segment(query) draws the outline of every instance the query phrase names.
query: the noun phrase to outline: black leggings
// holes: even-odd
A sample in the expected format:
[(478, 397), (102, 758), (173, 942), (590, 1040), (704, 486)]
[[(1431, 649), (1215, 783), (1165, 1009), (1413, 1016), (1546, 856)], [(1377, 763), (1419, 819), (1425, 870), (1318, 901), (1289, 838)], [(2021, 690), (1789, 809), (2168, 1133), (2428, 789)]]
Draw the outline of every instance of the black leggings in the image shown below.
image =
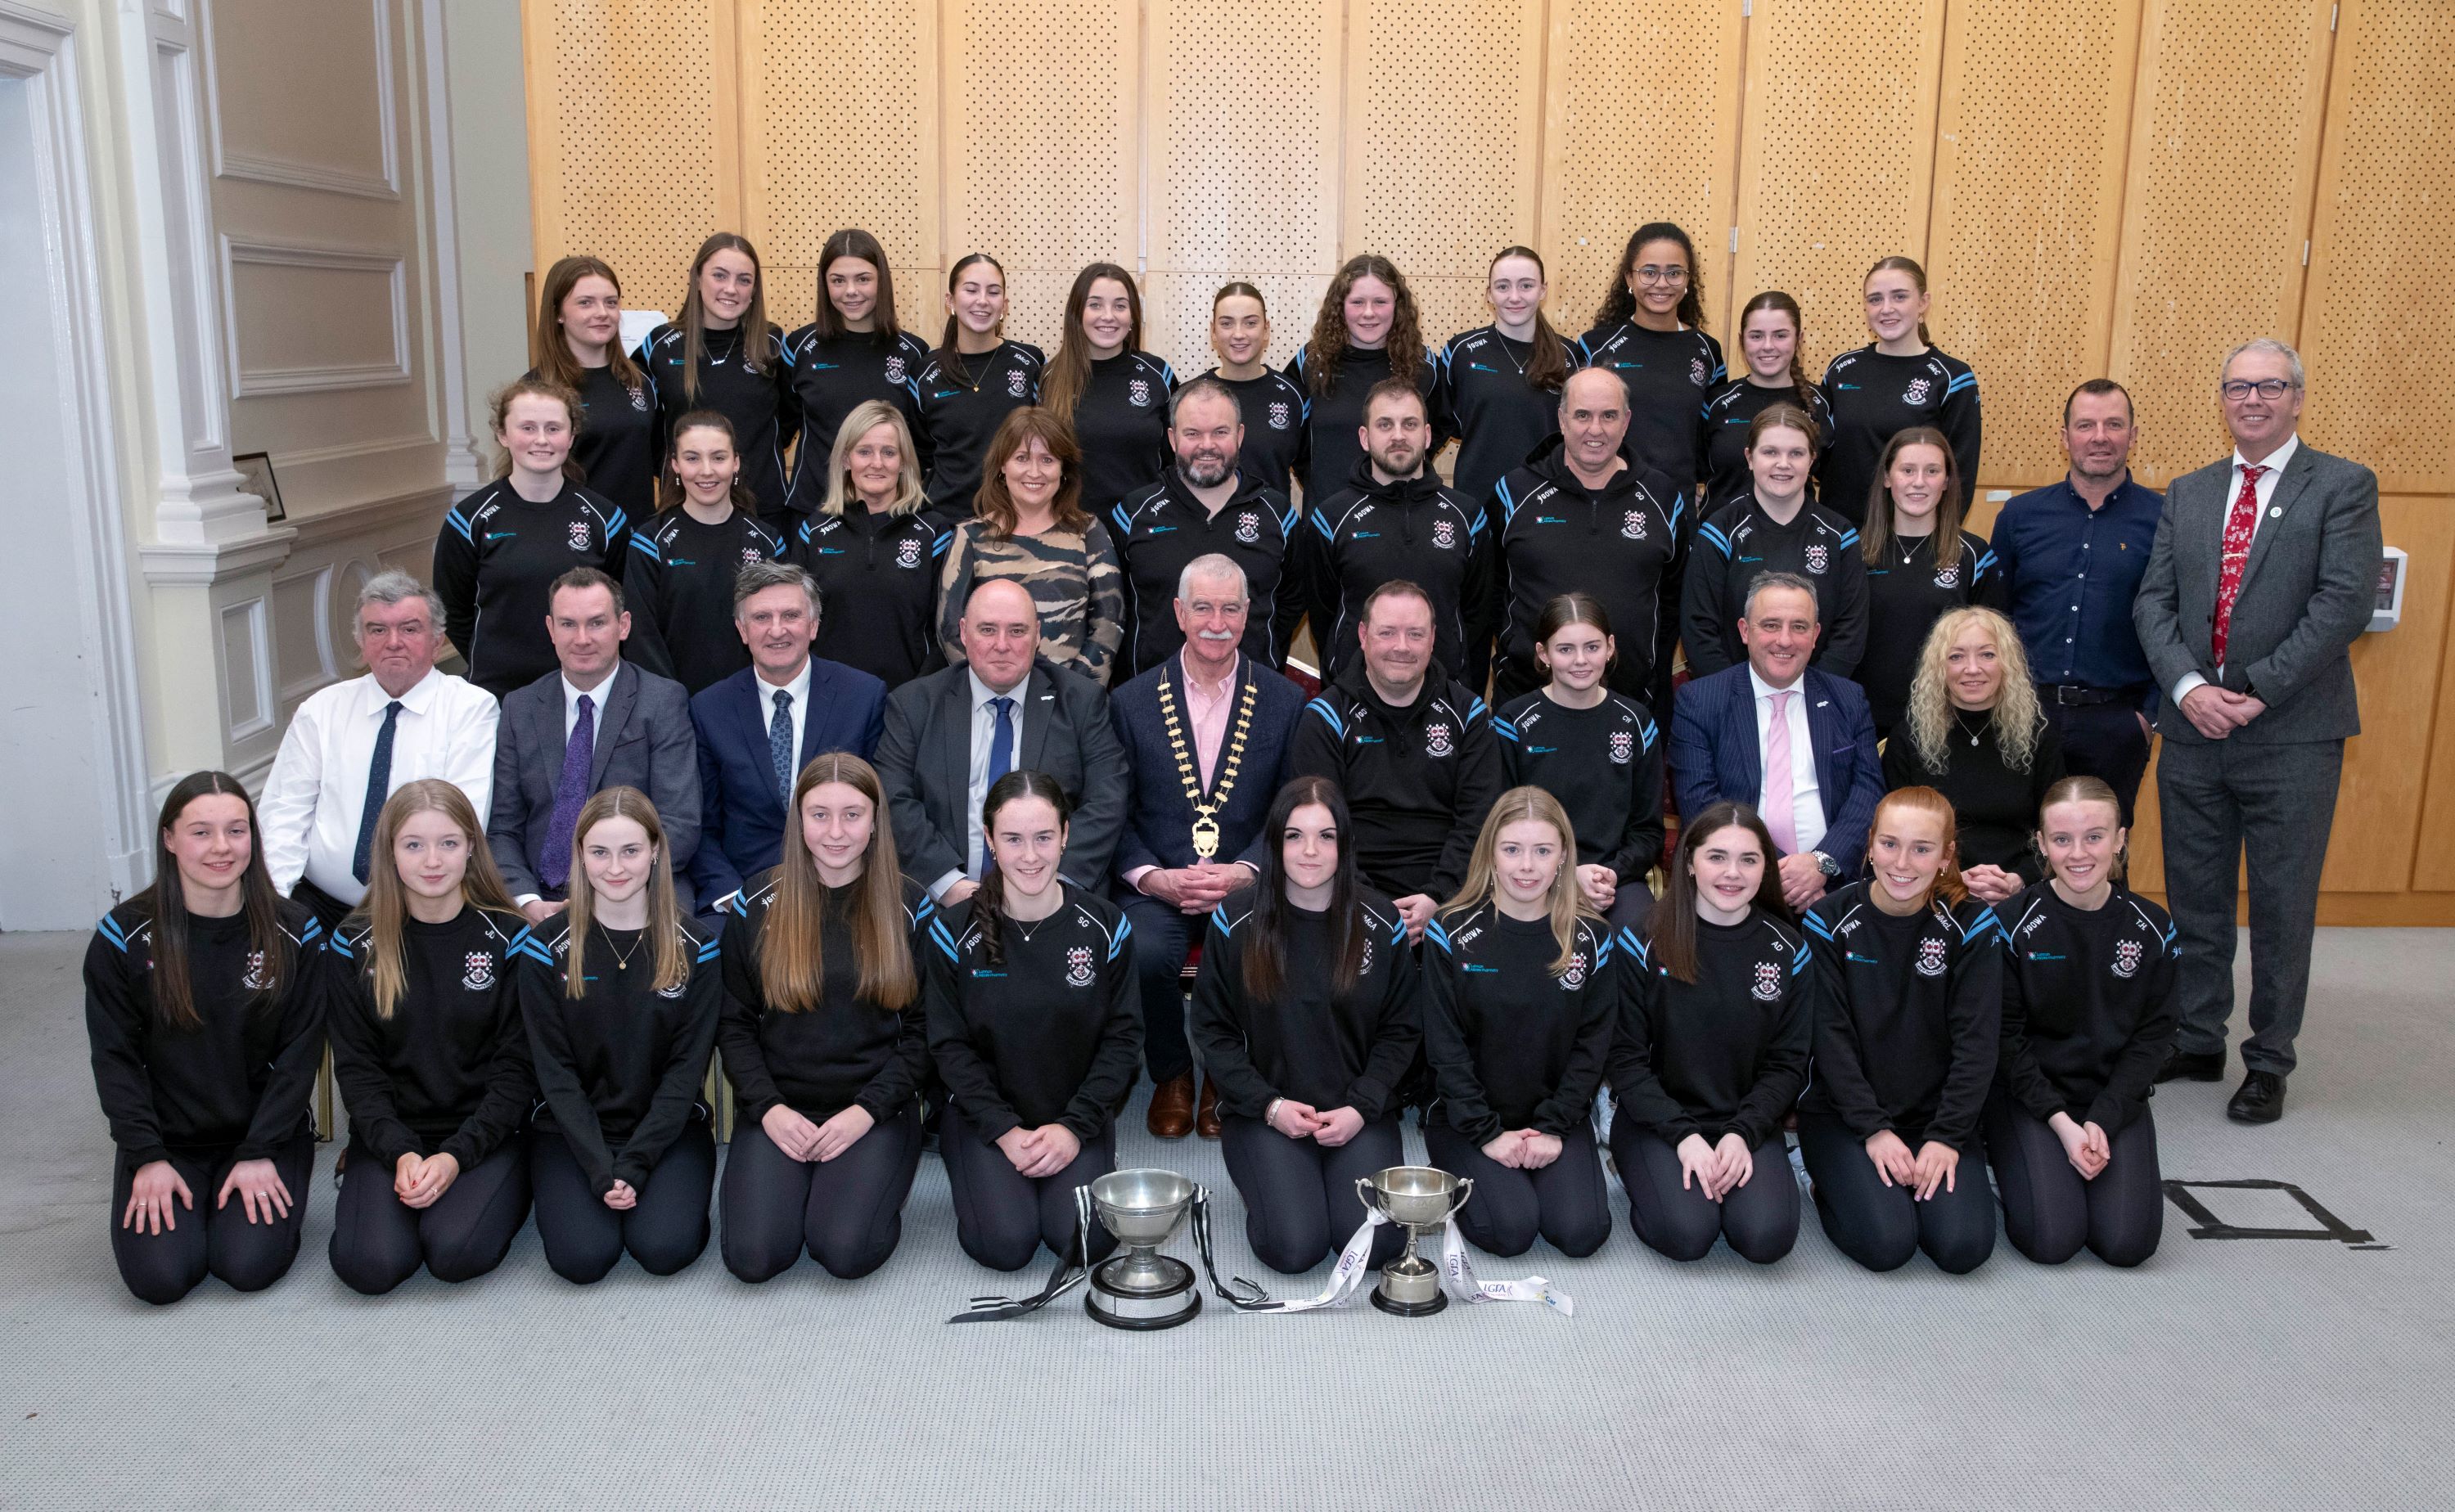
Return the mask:
[[(1347, 1145), (1327, 1148), (1311, 1139), (1289, 1139), (1261, 1120), (1230, 1115), (1223, 1118), (1223, 1153), (1232, 1180), (1247, 1209), (1246, 1232), (1250, 1247), (1263, 1263), (1285, 1275), (1308, 1272), (1337, 1252), (1368, 1216), (1356, 1189), (1356, 1179), (1405, 1162), (1397, 1117), (1367, 1123)], [(1370, 1263), (1383, 1266), (1397, 1257), (1406, 1237), (1397, 1225), (1384, 1225), (1376, 1233)]]
[(901, 1240), (901, 1214), (914, 1179), (921, 1152), (918, 1102), (908, 1102), (830, 1160), (804, 1162), (783, 1154), (757, 1120), (737, 1119), (722, 1176), (722, 1259), (728, 1270), (744, 1281), (763, 1282), (793, 1267), (804, 1250), (833, 1276), (849, 1280), (871, 1273), (885, 1261)]
[(1734, 1252), (1755, 1264), (1769, 1264), (1783, 1259), (1795, 1245), (1800, 1222), (1799, 1191), (1778, 1131), (1754, 1149), (1750, 1179), (1716, 1201), (1694, 1184), (1683, 1186), (1684, 1173), (1674, 1145), (1623, 1117), (1614, 1120), (1612, 1142), (1615, 1162), (1630, 1200), (1632, 1227), (1646, 1245), (1677, 1261), (1702, 1260), (1718, 1237), (1727, 1239)]
[[(1804, 1160), (1814, 1183), (1816, 1204), (1826, 1235), (1844, 1254), (1874, 1272), (1897, 1269), (1921, 1249), (1947, 1274), (1964, 1274), (1974, 1270), (1991, 1256), (1996, 1231), (1996, 1205), (1982, 1153), (1975, 1139), (1962, 1150), (1950, 1190), (1940, 1184), (1928, 1200), (1919, 1202), (1910, 1187), (1886, 1184), (1859, 1139), (1831, 1113), (1801, 1112), (1797, 1133)], [(1914, 1153), (1920, 1141), (1908, 1139)]]
[(710, 1233), (709, 1205), (715, 1172), (715, 1144), (709, 1125), (694, 1119), (675, 1140), (638, 1189), (636, 1205), (625, 1213), (609, 1209), (558, 1131), (535, 1131), (529, 1143), (538, 1231), (552, 1270), (569, 1281), (583, 1285), (603, 1279), (626, 1250), (652, 1275), (672, 1275), (690, 1265), (703, 1250)]
[(312, 1135), (304, 1131), (276, 1148), (271, 1158), (291, 1198), (288, 1216), (266, 1222), (250, 1222), (243, 1200), (233, 1192), (225, 1206), (215, 1207), (215, 1198), (236, 1159), (233, 1149), (173, 1153), (168, 1158), (193, 1198), (193, 1208), (172, 1198), (172, 1213), (177, 1226), (153, 1235), (123, 1226), (137, 1166), (123, 1150), (116, 1159), (110, 1218), (112, 1253), (124, 1281), (136, 1298), (158, 1306), (180, 1300), (211, 1273), (239, 1292), (262, 1290), (283, 1277), (298, 1253), (314, 1162)]
[(1610, 1235), (1611, 1220), (1605, 1179), (1590, 1125), (1582, 1122), (1563, 1139), (1561, 1155), (1550, 1164), (1532, 1171), (1504, 1166), (1489, 1158), (1471, 1138), (1456, 1131), (1435, 1114), (1424, 1125), (1429, 1157), (1433, 1165), (1474, 1181), (1471, 1196), (1455, 1220), (1465, 1240), (1495, 1256), (1513, 1257), (1529, 1251), (1538, 1235), (1569, 1257), (1582, 1258), (1597, 1251)]
[(2110, 1139), (2110, 1161), (2094, 1179), (2084, 1179), (2071, 1164), (2059, 1139), (2045, 1123), (1998, 1096), (1990, 1101), (1984, 1116), (1985, 1143), (2002, 1192), (2006, 1235), (2015, 1248), (2034, 1261), (2059, 1265), (2085, 1246), (2106, 1263), (2123, 1268), (2139, 1265), (2157, 1251), (2161, 1236), (2163, 1199), (2155, 1131), (2149, 1110)]
[(529, 1160), (522, 1138), (515, 1136), (483, 1160), (459, 1174), (442, 1196), (422, 1211), (406, 1206), (394, 1192), (395, 1171), (377, 1155), (354, 1139), (347, 1152), (329, 1255), (333, 1271), (353, 1289), (368, 1296), (389, 1293), (425, 1265), (439, 1281), (459, 1282), (488, 1273), (500, 1263), (527, 1218), (531, 1201)]
[[(940, 1151), (947, 1172), (961, 1246), (975, 1261), (999, 1271), (1013, 1271), (1029, 1264), (1043, 1244), (1062, 1258), (1075, 1258), (1079, 1225), (1074, 1190), (1116, 1169), (1114, 1125), (1082, 1144), (1077, 1158), (1057, 1173), (1041, 1179), (1022, 1176), (996, 1142), (985, 1138), (950, 1103), (941, 1119)], [(1104, 1260), (1116, 1249), (1116, 1237), (1095, 1220), (1089, 1252), (1094, 1262)]]

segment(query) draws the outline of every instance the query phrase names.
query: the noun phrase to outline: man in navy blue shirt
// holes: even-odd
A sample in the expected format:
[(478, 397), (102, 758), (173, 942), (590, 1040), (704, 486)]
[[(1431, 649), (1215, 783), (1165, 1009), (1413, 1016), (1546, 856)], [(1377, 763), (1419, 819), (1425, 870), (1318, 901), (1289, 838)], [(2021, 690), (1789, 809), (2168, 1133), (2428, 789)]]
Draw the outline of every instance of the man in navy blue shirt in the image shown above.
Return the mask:
[(2067, 398), (2060, 438), (2071, 466), (2064, 481), (2019, 495), (2005, 504), (1993, 530), (1993, 543), (2043, 709), (2060, 734), (2068, 772), (2105, 779), (2120, 797), (2126, 825), (2149, 758), (2150, 737), (2143, 711), (2154, 697), (2150, 668), (2132, 621), (2132, 606), (2144, 575), (2164, 505), (2161, 495), (2132, 481), (2127, 464), (2135, 434), (2133, 404), (2122, 386), (2103, 378), (2085, 381)]

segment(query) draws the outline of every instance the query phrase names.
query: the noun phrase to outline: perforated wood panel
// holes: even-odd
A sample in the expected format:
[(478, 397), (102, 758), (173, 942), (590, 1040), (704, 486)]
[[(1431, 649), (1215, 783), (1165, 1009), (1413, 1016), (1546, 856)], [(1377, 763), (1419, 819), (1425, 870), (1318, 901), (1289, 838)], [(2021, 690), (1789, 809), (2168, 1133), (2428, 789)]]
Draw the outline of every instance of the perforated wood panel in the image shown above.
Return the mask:
[(1540, 175), (1542, 0), (1349, 0), (1345, 252), (1375, 252), (1390, 257), (1411, 279), (1463, 275), (1481, 280), (1490, 257), (1507, 244), (1527, 242), (1535, 232), (1535, 193)]

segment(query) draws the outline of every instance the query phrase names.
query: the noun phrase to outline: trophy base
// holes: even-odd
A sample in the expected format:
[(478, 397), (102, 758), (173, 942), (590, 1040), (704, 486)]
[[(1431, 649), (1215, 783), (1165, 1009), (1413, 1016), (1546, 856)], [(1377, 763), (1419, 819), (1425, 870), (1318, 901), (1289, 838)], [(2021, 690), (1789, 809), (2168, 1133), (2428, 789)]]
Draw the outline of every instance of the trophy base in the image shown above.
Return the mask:
[(1428, 1300), (1420, 1301), (1393, 1300), (1377, 1286), (1370, 1294), (1371, 1304), (1377, 1309), (1394, 1315), (1406, 1317), (1425, 1316), (1440, 1312), (1450, 1304), (1450, 1298), (1445, 1292), (1435, 1291)]
[(1198, 1315), (1203, 1301), (1190, 1266), (1167, 1257), (1159, 1257), (1159, 1264), (1167, 1280), (1161, 1288), (1126, 1288), (1114, 1285), (1109, 1277), (1110, 1266), (1096, 1268), (1084, 1302), (1087, 1315), (1107, 1326), (1133, 1331), (1157, 1331), (1180, 1325)]

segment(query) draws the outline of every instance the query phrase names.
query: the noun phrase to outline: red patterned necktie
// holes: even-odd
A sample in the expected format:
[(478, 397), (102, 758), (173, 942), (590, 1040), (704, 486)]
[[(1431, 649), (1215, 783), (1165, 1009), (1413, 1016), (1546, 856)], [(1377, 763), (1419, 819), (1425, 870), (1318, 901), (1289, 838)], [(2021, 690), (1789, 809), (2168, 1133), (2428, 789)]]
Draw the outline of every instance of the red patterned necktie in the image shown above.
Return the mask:
[(2226, 517), (2221, 546), (2221, 565), (2211, 639), (2212, 659), (2220, 668), (2224, 664), (2231, 621), (2252, 541), (2258, 508), (2256, 484), (2268, 469), (2265, 465), (2243, 465), (2242, 485)]

